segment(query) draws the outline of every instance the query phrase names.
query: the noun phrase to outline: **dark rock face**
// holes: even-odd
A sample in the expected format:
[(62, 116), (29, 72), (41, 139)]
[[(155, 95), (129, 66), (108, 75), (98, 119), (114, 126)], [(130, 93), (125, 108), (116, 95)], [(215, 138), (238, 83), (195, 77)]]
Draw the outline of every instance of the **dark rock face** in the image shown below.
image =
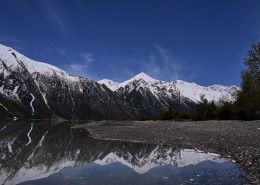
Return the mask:
[(56, 77), (51, 78), (43, 76), (39, 76), (41, 83), (40, 87), (42, 90), (47, 89), (46, 97), (48, 100), (49, 107), (58, 115), (62, 115), (60, 116), (67, 119), (130, 119), (136, 116), (136, 112), (132, 109), (118, 97), (108, 89), (103, 87), (97, 83), (93, 81), (88, 80), (84, 78), (79, 78), (79, 81), (73, 82), (69, 82), (65, 80), (60, 79)]
[(174, 109), (175, 110), (188, 110), (194, 108), (196, 104), (192, 101), (186, 98), (180, 97), (180, 100), (179, 97), (176, 93), (172, 92), (170, 96), (165, 95), (166, 93), (166, 89), (160, 89), (161, 93), (157, 96), (152, 93), (151, 90), (143, 85), (143, 84), (147, 83), (143, 80), (134, 80), (134, 81), (124, 87), (119, 88), (116, 92), (117, 93), (130, 105), (133, 107), (135, 107), (142, 116), (152, 116), (157, 115), (168, 109), (170, 107)]
[(42, 118), (47, 118), (51, 116), (52, 112), (48, 108), (44, 102), (44, 100), (40, 93), (39, 89), (30, 73), (26, 69), (24, 66), (18, 66), (13, 69), (5, 67), (7, 66), (4, 61), (0, 59), (0, 85), (1, 87), (0, 100), (7, 110), (5, 111), (13, 116), (22, 117), (32, 117), (32, 109), (30, 105), (32, 98), (31, 93), (36, 98), (33, 102), (33, 106), (35, 109), (35, 116)]

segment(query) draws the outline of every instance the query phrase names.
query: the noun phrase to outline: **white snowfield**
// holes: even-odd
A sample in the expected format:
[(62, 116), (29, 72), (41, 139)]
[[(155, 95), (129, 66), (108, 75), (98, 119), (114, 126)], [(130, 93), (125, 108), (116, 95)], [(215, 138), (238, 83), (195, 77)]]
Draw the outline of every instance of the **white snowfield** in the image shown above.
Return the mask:
[(176, 94), (180, 93), (181, 97), (189, 99), (196, 103), (201, 102), (201, 96), (202, 96), (209, 101), (213, 101), (217, 102), (221, 99), (227, 101), (231, 101), (231, 102), (235, 100), (235, 94), (240, 88), (236, 86), (228, 86), (230, 87), (219, 85), (214, 85), (206, 87), (199, 85), (195, 83), (191, 83), (180, 80), (169, 82), (162, 81), (154, 79), (143, 72), (130, 79), (121, 83), (115, 82), (111, 80), (105, 79), (98, 81), (98, 83), (106, 85), (110, 90), (118, 92), (122, 88), (130, 92), (135, 89), (140, 90), (146, 89), (150, 91), (154, 95), (157, 97), (164, 96), (172, 97), (172, 94)]

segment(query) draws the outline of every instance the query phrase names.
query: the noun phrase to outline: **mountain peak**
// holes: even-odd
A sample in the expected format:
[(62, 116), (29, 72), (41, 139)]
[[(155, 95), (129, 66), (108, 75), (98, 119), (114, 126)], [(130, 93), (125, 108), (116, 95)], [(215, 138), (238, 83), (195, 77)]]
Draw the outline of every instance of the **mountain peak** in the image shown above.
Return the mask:
[(138, 74), (131, 79), (141, 80), (139, 79), (141, 79), (147, 82), (152, 82), (157, 81), (157, 80), (151, 77), (143, 72), (142, 72)]
[(134, 82), (132, 81), (137, 81), (142, 80), (148, 83), (149, 84), (157, 82), (159, 80), (154, 79), (143, 72), (142, 72), (138, 74), (132, 78), (119, 84), (118, 87), (119, 89), (119, 87), (123, 87), (130, 83)]

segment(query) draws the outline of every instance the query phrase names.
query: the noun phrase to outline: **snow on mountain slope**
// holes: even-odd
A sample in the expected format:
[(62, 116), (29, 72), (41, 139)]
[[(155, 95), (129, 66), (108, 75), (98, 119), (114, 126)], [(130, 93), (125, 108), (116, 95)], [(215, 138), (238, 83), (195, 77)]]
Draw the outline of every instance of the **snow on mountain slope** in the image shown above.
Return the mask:
[(124, 87), (134, 81), (138, 81), (141, 80), (148, 83), (149, 84), (145, 84), (145, 85), (152, 84), (160, 81), (158, 80), (156, 80), (152, 78), (146, 74), (142, 72), (141, 73), (137, 75), (132, 78), (121, 83), (116, 82), (108, 79), (103, 79), (97, 82), (100, 84), (103, 84), (107, 86), (107, 87), (113, 91), (115, 91), (122, 87)]
[(234, 101), (235, 99), (235, 95), (236, 93), (240, 88), (236, 86), (232, 86), (226, 87), (228, 86), (214, 85), (206, 87), (202, 86), (201, 86), (195, 83), (189, 83), (184, 81), (178, 80), (174, 81), (176, 82), (172, 82), (176, 87), (176, 88), (180, 93), (181, 95), (190, 99), (195, 102), (200, 102), (201, 100), (201, 96), (202, 96), (209, 101), (213, 101), (217, 102), (221, 99), (223, 99), (227, 101)]
[(118, 84), (120, 83), (116, 82), (115, 82), (111, 80), (107, 79), (105, 79), (98, 81), (99, 84), (103, 84), (107, 86), (107, 87), (113, 91), (116, 91), (114, 90), (118, 89)]
[[(117, 85), (112, 87), (110, 86), (106, 86), (109, 88), (113, 91), (117, 91), (118, 92), (122, 90), (120, 89), (124, 89), (124, 91), (128, 91), (128, 93), (136, 89), (141, 91), (144, 89), (149, 90), (152, 94), (158, 98), (162, 92), (162, 90), (166, 90), (166, 89), (169, 85), (169, 83), (162, 81), (157, 80), (152, 78), (143, 72), (139, 74), (130, 79), (125, 81), (121, 83), (117, 83)], [(98, 82), (98, 83), (106, 85), (103, 80), (99, 81)], [(166, 92), (170, 97), (171, 93), (169, 93)]]
[(24, 66), (28, 70), (30, 74), (38, 73), (46, 75), (57, 75), (68, 80), (72, 80), (79, 81), (79, 78), (77, 77), (71, 76), (64, 71), (59, 68), (49, 64), (32, 60), (23, 55), (16, 51), (11, 48), (5, 46), (0, 44), (0, 58), (2, 62), (4, 62), (7, 68), (15, 70), (16, 69), (21, 66)]
[(235, 86), (231, 86), (227, 87), (228, 86), (214, 85), (206, 87), (202, 86), (195, 83), (191, 83), (179, 80), (171, 82), (167, 82), (154, 79), (143, 72), (128, 80), (121, 83), (116, 83), (110, 80), (101, 80), (97, 83), (104, 84), (113, 91), (120, 92), (124, 89), (124, 93), (127, 90), (129, 94), (133, 89), (142, 90), (145, 88), (149, 90), (154, 96), (158, 98), (162, 97), (166, 97), (171, 99), (173, 94), (178, 96), (179, 92), (181, 97), (187, 98), (196, 103), (200, 102), (202, 96), (209, 101), (213, 101), (217, 102), (221, 99), (225, 99), (227, 101), (234, 101), (235, 94), (240, 88)]

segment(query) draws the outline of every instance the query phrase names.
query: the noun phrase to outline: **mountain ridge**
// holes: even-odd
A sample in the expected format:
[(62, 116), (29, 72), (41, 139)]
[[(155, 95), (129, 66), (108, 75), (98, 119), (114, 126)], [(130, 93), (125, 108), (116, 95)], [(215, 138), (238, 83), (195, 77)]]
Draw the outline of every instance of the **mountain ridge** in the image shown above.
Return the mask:
[(110, 119), (138, 119), (144, 116), (153, 116), (158, 115), (166, 110), (170, 107), (176, 110), (184, 111), (193, 109), (201, 100), (201, 96), (210, 101), (218, 101), (222, 99), (226, 101), (234, 101), (235, 95), (239, 88), (235, 86), (228, 87), (219, 85), (204, 87), (194, 83), (190, 83), (180, 80), (169, 82), (154, 79), (143, 72), (126, 81), (119, 83), (106, 79), (97, 82), (83, 77), (73, 76), (58, 68), (49, 64), (32, 60), (21, 54), (13, 49), (0, 44), (0, 117), (49, 118), (60, 118), (72, 120), (81, 120), (85, 119), (89, 120)]
[[(222, 93), (226, 91), (227, 92), (223, 95), (227, 95), (228, 101), (234, 101), (234, 97), (229, 95), (231, 95), (237, 91), (241, 89), (235, 85), (227, 86), (216, 84), (208, 86), (202, 86), (197, 84), (193, 82), (188, 82), (181, 80), (177, 80), (169, 82), (164, 81), (160, 80), (157, 80), (151, 77), (143, 72), (142, 72), (127, 80), (120, 83), (109, 79), (104, 79), (97, 81), (98, 83), (106, 85), (107, 87), (113, 91), (116, 91), (122, 87), (123, 87), (135, 80), (143, 80), (148, 83), (152, 84), (155, 83), (159, 83), (163, 85), (161, 86), (174, 86), (175, 83), (176, 89), (176, 90), (181, 92), (184, 96), (194, 101), (195, 102), (200, 102), (200, 96), (197, 95), (196, 97), (189, 96), (183, 91), (188, 91), (195, 88), (199, 89), (200, 91), (204, 91), (201, 89), (207, 90), (211, 90), (212, 92), (210, 93), (213, 93), (217, 91)], [(203, 97), (209, 101), (215, 101), (215, 102), (219, 101), (220, 95), (214, 96), (216, 97), (210, 97), (207, 93), (203, 92), (200, 92), (200, 95), (205, 95), (205, 97)], [(182, 89), (186, 87), (188, 89)]]
[(177, 80), (170, 82), (163, 81), (155, 79), (142, 72), (126, 81), (120, 83), (109, 80), (102, 80), (97, 82), (102, 84), (109, 88), (114, 92), (124, 99), (129, 105), (136, 108), (140, 114), (146, 117), (157, 115), (166, 110), (170, 107), (175, 110), (182, 111), (189, 111), (195, 108), (196, 104), (200, 103), (204, 99), (210, 102), (213, 101), (217, 103), (220, 101), (226, 101), (231, 102), (235, 101), (236, 94), (239, 90), (239, 88), (235, 86), (228, 86), (214, 85), (206, 87), (193, 83), (186, 82), (181, 80)]

